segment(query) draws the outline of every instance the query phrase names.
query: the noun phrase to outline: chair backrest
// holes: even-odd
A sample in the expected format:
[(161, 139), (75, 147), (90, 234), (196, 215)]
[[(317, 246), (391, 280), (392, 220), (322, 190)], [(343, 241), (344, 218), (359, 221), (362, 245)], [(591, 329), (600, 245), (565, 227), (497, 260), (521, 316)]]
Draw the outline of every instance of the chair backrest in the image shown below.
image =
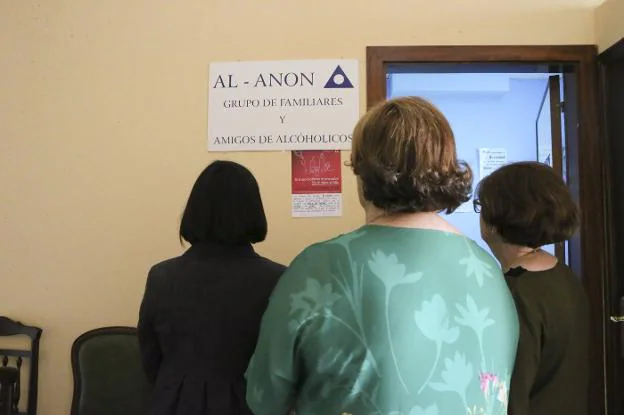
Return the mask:
[(74, 381), (74, 391), (71, 411), (71, 415), (142, 415), (145, 411), (147, 395), (149, 387), (147, 380), (142, 369), (136, 328), (130, 327), (104, 327), (87, 332), (78, 337), (72, 346), (71, 357)]
[(20, 415), (36, 415), (37, 409), (38, 385), (39, 342), (42, 333), (42, 329), (37, 327), (28, 326), (4, 316), (0, 316), (0, 336), (26, 336), (30, 338), (30, 350), (26, 350), (9, 348), (0, 348), (0, 357), (2, 366), (7, 366), (9, 358), (15, 358), (16, 362), (17, 374), (17, 384), (15, 400), (19, 401), (20, 382), (22, 363), (22, 359), (28, 359), (30, 363), (29, 366), (28, 398), (25, 413), (20, 413)]
[(13, 415), (17, 413), (17, 403), (14, 396), (18, 387), (17, 383), (18, 377), (18, 369), (10, 367), (0, 367), (0, 415)]

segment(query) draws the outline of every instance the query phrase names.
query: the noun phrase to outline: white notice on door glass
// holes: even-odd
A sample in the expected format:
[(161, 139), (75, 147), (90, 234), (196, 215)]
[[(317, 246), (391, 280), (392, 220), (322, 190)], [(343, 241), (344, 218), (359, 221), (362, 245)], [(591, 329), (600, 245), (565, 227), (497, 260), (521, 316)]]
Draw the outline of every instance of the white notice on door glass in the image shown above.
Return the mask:
[(487, 148), (479, 148), (479, 160), (480, 180), (482, 180), (487, 176), (497, 169), (507, 164), (507, 154), (506, 149), (500, 148), (495, 149)]
[(304, 60), (300, 61), (275, 61), (212, 63), (210, 67), (208, 114), (208, 151), (271, 151), (294, 150), (347, 150), (351, 148), (352, 131), (359, 117), (359, 93), (358, 62), (354, 60)]

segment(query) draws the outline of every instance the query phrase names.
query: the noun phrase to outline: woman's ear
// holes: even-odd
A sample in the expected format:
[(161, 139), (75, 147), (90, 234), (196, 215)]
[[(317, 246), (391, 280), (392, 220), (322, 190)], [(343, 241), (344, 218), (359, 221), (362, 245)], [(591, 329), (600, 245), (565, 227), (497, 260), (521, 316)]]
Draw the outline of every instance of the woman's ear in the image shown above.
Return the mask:
[(496, 228), (493, 226), (488, 224), (484, 221), (482, 216), (480, 216), (480, 231), (482, 239), (487, 242), (490, 242), (494, 240), (497, 234)]

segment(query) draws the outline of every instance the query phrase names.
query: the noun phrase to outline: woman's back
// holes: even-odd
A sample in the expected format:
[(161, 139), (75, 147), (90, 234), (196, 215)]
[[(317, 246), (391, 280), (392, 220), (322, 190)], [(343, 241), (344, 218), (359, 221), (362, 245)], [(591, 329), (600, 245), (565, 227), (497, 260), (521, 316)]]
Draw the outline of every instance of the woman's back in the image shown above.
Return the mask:
[(587, 414), (587, 404), (589, 337), (589, 309), (587, 297), (580, 281), (567, 266), (559, 263), (553, 268), (541, 271), (528, 271), (520, 266), (507, 272), (507, 280), (515, 300), (521, 322), (521, 332), (517, 358), (512, 383), (512, 390), (510, 402), (510, 414), (546, 415), (559, 412), (568, 415), (580, 415)]
[[(255, 254), (251, 246), (227, 247), (204, 243), (192, 246), (183, 256), (163, 262), (155, 266), (150, 273), (139, 326), (144, 359), (148, 377), (152, 372), (154, 386), (149, 407), (149, 414), (240, 414), (249, 413), (245, 403), (244, 373), (256, 343), (261, 317), (266, 307), (269, 296), (284, 268)], [(160, 360), (149, 363), (150, 348), (158, 348)]]
[[(516, 310), (497, 263), (472, 241), (460, 235), (433, 230), (401, 228), (369, 225), (357, 231), (311, 247), (297, 258), (278, 285), (275, 296), (266, 313), (258, 347), (248, 373), (250, 389), (247, 400), (256, 415), (283, 413), (294, 390), (298, 390), (295, 406), (298, 415), (349, 413), (355, 415), (372, 413), (406, 415), (506, 414), (507, 392), (516, 352), (518, 329)], [(302, 379), (299, 386), (287, 379)]]

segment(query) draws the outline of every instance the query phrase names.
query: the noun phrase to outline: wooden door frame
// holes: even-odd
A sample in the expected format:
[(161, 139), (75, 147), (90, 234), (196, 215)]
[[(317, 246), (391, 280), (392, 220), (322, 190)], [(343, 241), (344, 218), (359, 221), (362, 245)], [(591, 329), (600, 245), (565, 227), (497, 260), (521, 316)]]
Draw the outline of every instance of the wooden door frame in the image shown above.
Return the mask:
[[(562, 127), (562, 104), (561, 100), (562, 84), (562, 76), (558, 75), (549, 75), (544, 91), (535, 123), (536, 139), (536, 152), (539, 157), (540, 146), (539, 139), (539, 118), (545, 106), (549, 109), (551, 131), (550, 138), (551, 140), (551, 156), (552, 154), (551, 166), (560, 177), (563, 177), (564, 168), (563, 167), (563, 139), (564, 138)], [(554, 252), (556, 257), (562, 262), (566, 262), (566, 248), (564, 242), (554, 244)], [(552, 140), (553, 137), (559, 137), (555, 140)], [(538, 156), (537, 161), (542, 161)], [(552, 94), (554, 90), (557, 94)], [(548, 101), (545, 100), (549, 97)]]
[[(619, 164), (620, 158), (613, 146), (617, 142), (618, 137), (613, 136), (613, 123), (620, 122), (617, 128), (621, 131), (621, 121), (613, 119), (617, 116), (611, 106), (608, 95), (610, 88), (609, 66), (614, 63), (624, 61), (624, 37), (598, 56), (600, 88), (601, 95), (600, 99), (602, 111), (600, 120), (607, 147), (605, 162), (605, 169), (610, 180), (607, 182), (606, 199), (607, 216), (613, 225), (607, 230), (610, 252), (610, 278), (605, 281), (605, 301), (609, 315), (622, 315), (619, 303), (619, 296), (623, 295), (624, 283), (617, 279), (623, 262), (616, 256), (622, 247), (622, 236), (616, 236), (622, 230), (622, 221), (616, 219), (622, 205), (623, 196), (620, 189), (615, 189), (617, 180), (621, 180), (621, 176), (611, 170)], [(624, 365), (620, 359), (623, 348), (620, 323), (607, 322), (605, 337), (607, 354), (606, 375), (608, 383), (607, 394), (610, 413), (618, 414), (624, 407), (624, 400), (619, 392), (624, 384), (624, 376), (621, 371)], [(612, 395), (616, 400), (619, 396), (620, 402), (613, 400)], [(610, 362), (609, 358), (617, 360)]]
[(609, 224), (605, 201), (609, 180), (607, 166), (603, 160), (606, 153), (606, 145), (602, 135), (597, 111), (598, 105), (597, 49), (595, 45), (563, 45), (559, 46), (395, 46), (367, 47), (367, 103), (368, 107), (386, 99), (386, 76), (388, 65), (404, 63), (445, 63), (468, 64), (491, 63), (524, 64), (560, 64), (573, 67), (578, 119), (577, 134), (566, 130), (566, 135), (574, 137), (571, 145), (577, 146), (578, 160), (578, 199), (582, 209), (581, 220), (582, 225), (579, 237), (581, 255), (580, 270), (585, 288), (590, 298), (592, 322), (590, 360), (591, 366), (589, 395), (592, 415), (605, 415), (606, 386), (605, 381), (605, 324), (608, 317), (605, 307), (605, 282), (610, 271), (609, 266), (611, 262), (607, 229)]

